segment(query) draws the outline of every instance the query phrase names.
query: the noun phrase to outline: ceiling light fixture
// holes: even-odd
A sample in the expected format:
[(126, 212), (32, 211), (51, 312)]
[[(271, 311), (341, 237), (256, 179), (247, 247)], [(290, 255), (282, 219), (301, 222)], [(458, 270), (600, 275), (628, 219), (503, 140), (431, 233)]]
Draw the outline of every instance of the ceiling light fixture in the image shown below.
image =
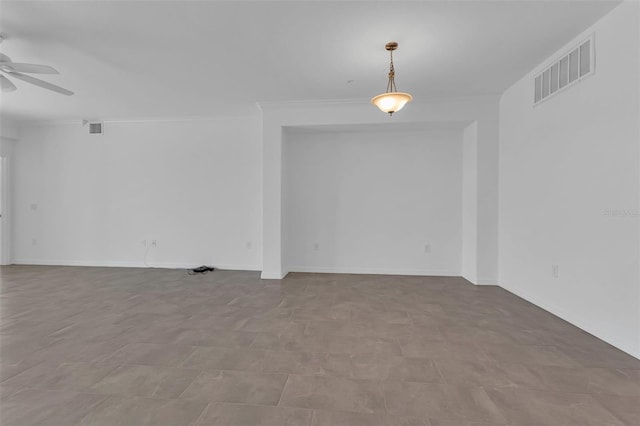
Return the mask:
[(372, 98), (371, 103), (377, 106), (382, 111), (391, 115), (404, 107), (404, 105), (412, 100), (412, 96), (408, 93), (398, 92), (395, 83), (395, 71), (393, 61), (393, 51), (397, 49), (398, 43), (394, 42), (390, 42), (385, 45), (385, 49), (390, 52), (390, 70), (388, 76), (388, 85), (385, 93), (376, 96)]

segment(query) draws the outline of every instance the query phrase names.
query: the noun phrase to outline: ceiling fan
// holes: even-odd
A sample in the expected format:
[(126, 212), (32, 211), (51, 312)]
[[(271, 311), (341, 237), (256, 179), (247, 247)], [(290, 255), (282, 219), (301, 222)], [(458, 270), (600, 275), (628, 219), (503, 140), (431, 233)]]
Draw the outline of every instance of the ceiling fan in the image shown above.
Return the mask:
[[(7, 77), (15, 78), (40, 87), (69, 96), (74, 94), (73, 92), (56, 85), (47, 82), (22, 73), (49, 74), (59, 74), (59, 72), (50, 66), (33, 64), (19, 63), (15, 63), (6, 55), (0, 53), (0, 87), (3, 92), (11, 92), (16, 90), (17, 88)], [(0, 35), (0, 44), (3, 38)]]

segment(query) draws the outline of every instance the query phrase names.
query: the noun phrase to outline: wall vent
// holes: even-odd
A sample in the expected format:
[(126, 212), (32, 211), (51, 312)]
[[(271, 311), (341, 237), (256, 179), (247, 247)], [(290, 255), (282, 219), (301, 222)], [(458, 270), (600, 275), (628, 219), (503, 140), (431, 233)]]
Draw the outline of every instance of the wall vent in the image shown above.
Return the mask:
[(547, 66), (539, 73), (534, 77), (534, 105), (539, 103), (558, 93), (580, 81), (595, 72), (595, 65), (594, 34), (581, 42)]
[(99, 122), (91, 122), (93, 123), (89, 123), (89, 134), (103, 134), (103, 123)]

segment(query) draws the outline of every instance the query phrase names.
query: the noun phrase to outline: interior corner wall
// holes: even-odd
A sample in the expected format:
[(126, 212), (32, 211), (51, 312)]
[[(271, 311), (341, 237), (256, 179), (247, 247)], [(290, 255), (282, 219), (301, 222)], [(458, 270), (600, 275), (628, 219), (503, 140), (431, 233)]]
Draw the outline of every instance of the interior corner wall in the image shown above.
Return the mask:
[(478, 147), (477, 152), (477, 280), (474, 284), (483, 285), (498, 285), (499, 221), (499, 126), (498, 122), (499, 112), (498, 103), (487, 106), (486, 118), (477, 122)]
[(314, 272), (460, 276), (461, 257), (462, 163), (462, 133), (460, 129), (438, 130), (392, 129), (350, 130), (317, 131), (292, 128), (286, 129), (283, 147), (283, 222), (284, 264), (287, 271)]
[[(534, 107), (533, 102), (533, 79), (538, 67), (506, 91), (500, 100), (500, 233), (500, 285), (505, 288), (631, 354), (640, 357), (640, 130), (639, 3), (627, 0), (566, 46), (568, 47), (595, 32), (595, 73)], [(552, 273), (552, 265), (557, 265), (557, 278)]]
[(477, 214), (478, 188), (477, 163), (478, 159), (477, 132), (477, 122), (475, 121), (463, 129), (463, 149), (462, 186), (462, 268), (461, 266), (462, 277), (473, 283), (477, 283), (477, 277), (478, 225)]
[(113, 266), (188, 267), (206, 264), (225, 269), (261, 270), (262, 266), (261, 199), (262, 150), (260, 136), (260, 116), (204, 119), (124, 122), (105, 122), (103, 135), (89, 135), (87, 128), (78, 123), (56, 123), (25, 126), (21, 131), (21, 141), (15, 146), (14, 263)]

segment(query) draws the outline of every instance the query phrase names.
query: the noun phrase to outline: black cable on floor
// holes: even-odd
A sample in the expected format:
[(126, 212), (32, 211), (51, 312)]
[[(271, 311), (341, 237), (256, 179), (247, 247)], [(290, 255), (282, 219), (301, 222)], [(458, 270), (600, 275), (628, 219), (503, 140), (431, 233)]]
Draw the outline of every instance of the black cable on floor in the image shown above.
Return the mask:
[(215, 269), (214, 267), (210, 267), (204, 265), (197, 268), (187, 270), (188, 275), (206, 274), (210, 271), (214, 271)]

